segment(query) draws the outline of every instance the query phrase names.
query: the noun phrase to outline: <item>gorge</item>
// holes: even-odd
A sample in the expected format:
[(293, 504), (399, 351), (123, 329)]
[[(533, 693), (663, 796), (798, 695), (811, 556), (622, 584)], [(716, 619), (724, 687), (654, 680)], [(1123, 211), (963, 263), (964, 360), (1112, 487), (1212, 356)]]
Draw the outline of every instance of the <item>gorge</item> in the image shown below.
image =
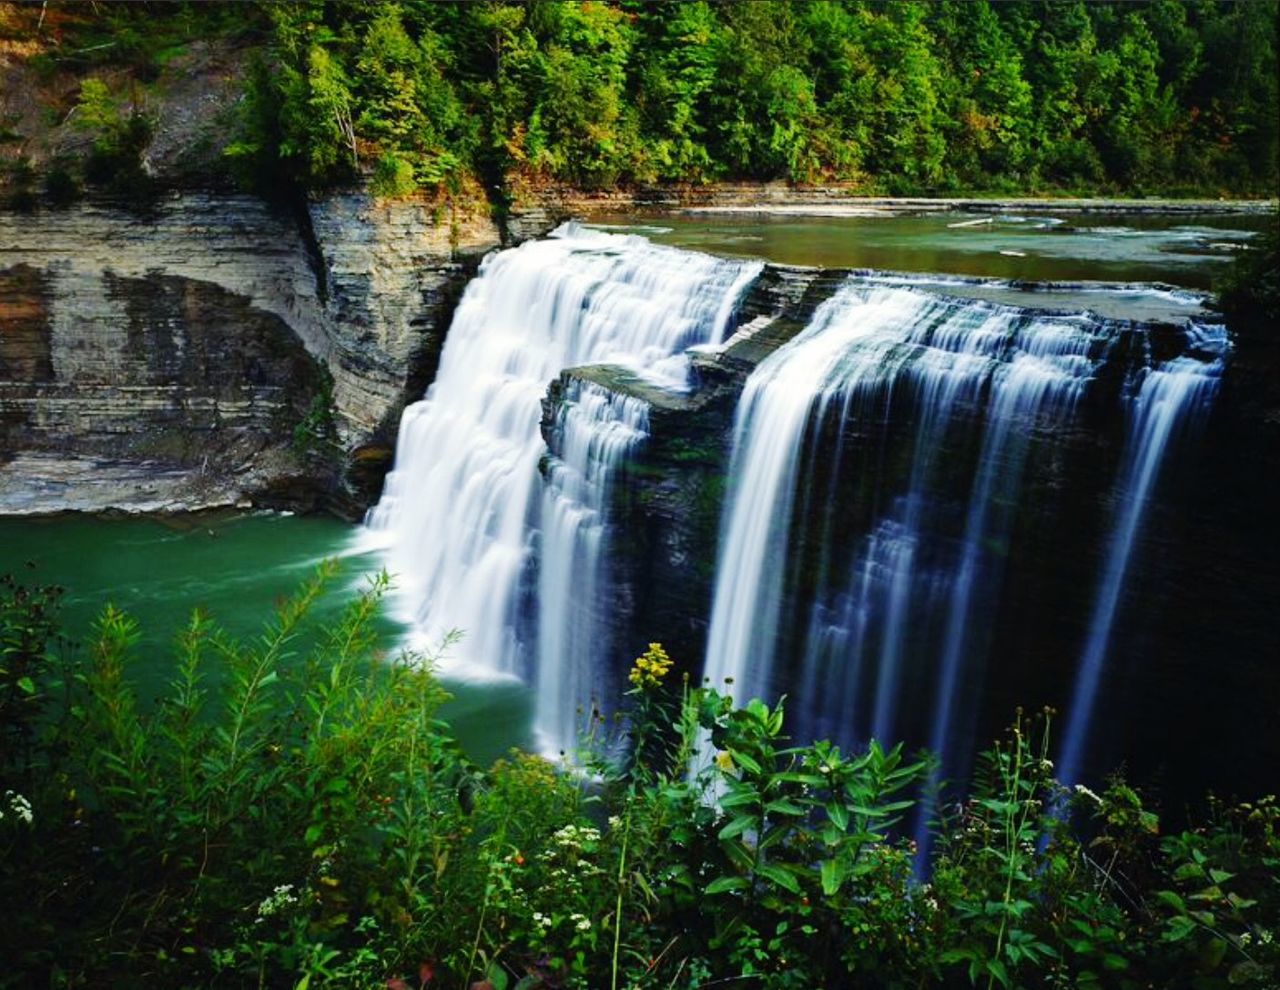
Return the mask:
[[(666, 246), (662, 222), (632, 232), (572, 225), (495, 254), (500, 234), (471, 220), (449, 235), (420, 206), (377, 206), (350, 196), (312, 204), (304, 228), (252, 206), (187, 198), (160, 209), (162, 238), (134, 262), (123, 214), (96, 213), (119, 232), (108, 275), (82, 254), (74, 284), (48, 235), (39, 254), (10, 233), (9, 310), (28, 335), (5, 335), (18, 379), (17, 346), (51, 320), (53, 367), (66, 377), (63, 421), (22, 419), (18, 384), (5, 384), (13, 477), (51, 450), (83, 459), (90, 476), (124, 464), (143, 488), (204, 463), (210, 491), (274, 441), (294, 481), (258, 488), (251, 498), (263, 507), (358, 506), (375, 494), (395, 436), (396, 464), (350, 552), (363, 568), (384, 560), (398, 582), (395, 613), (415, 647), (433, 648), (457, 628), (440, 670), (483, 716), (485, 696), (528, 692), (497, 734), (478, 728), (485, 752), (528, 739), (547, 754), (572, 753), (590, 712), (611, 710), (631, 656), (660, 638), (686, 673), (745, 698), (785, 696), (795, 738), (900, 739), (943, 755), (940, 779), (964, 778), (973, 751), (1021, 705), (1058, 707), (1062, 772), (1085, 781), (1124, 758), (1175, 802), (1199, 793), (1210, 769), (1194, 738), (1167, 740), (1164, 726), (1193, 714), (1221, 736), (1275, 748), (1227, 712), (1270, 705), (1277, 681), (1265, 663), (1275, 636), (1233, 574), (1246, 566), (1259, 589), (1276, 586), (1275, 566), (1244, 526), (1262, 494), (1230, 479), (1244, 462), (1274, 471), (1257, 406), (1270, 401), (1256, 374), (1258, 350), (1232, 350), (1195, 292), (1147, 283), (1024, 281), (781, 265)], [(95, 411), (103, 439), (74, 433), (95, 365), (58, 356), (56, 329), (90, 306), (95, 276), (116, 299), (122, 275), (173, 289), (122, 309), (122, 340), (162, 340), (177, 326), (176, 354), (199, 354), (204, 327), (245, 323), (194, 301), (218, 291), (302, 345), (294, 372), (262, 369), (277, 411), (237, 420), (231, 394), (182, 379), (180, 364), (153, 367), (137, 384), (181, 390), (165, 404)], [(283, 415), (298, 422), (323, 388), (329, 370), (335, 440), (350, 452), (338, 474), (279, 442)], [(1214, 637), (1190, 625), (1189, 599), (1239, 618), (1230, 631), (1243, 659), (1221, 683), (1205, 686), (1195, 674)], [(196, 223), (224, 247), (209, 260), (180, 247), (179, 225)], [(1078, 245), (1042, 219), (1011, 224), (997, 212), (994, 226)], [(903, 220), (946, 232), (954, 215), (911, 214)], [(200, 388), (212, 389), (207, 425), (192, 418)], [(525, 234), (550, 226), (556, 209), (528, 219)], [(270, 228), (302, 230), (281, 251)], [(246, 498), (243, 488), (202, 504), (228, 504)]]

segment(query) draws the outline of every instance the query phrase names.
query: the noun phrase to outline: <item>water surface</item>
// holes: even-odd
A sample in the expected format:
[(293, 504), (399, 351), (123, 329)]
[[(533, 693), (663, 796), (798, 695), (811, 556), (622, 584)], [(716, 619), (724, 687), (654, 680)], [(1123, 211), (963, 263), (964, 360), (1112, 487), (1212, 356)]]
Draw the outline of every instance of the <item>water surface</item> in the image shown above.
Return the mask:
[[(105, 517), (72, 514), (43, 518), (0, 518), (0, 572), (11, 572), (24, 583), (56, 584), (66, 588), (61, 610), (64, 632), (75, 643), (83, 644), (90, 637), (94, 620), (109, 601), (131, 613), (141, 624), (135, 673), (145, 696), (160, 690), (172, 673), (174, 635), (185, 625), (193, 608), (205, 609), (229, 634), (244, 640), (257, 635), (276, 604), (294, 593), (325, 558), (341, 557), (340, 571), (315, 606), (313, 617), (320, 623), (336, 620), (353, 593), (382, 565), (374, 556), (349, 553), (353, 526), (325, 516), (299, 517), (273, 513), (236, 514), (228, 513), (161, 518)], [(529, 744), (530, 703), (528, 690), (516, 684), (476, 686), (444, 680), (454, 698), (443, 713), (475, 760), (487, 763), (513, 746)], [(387, 646), (394, 649), (404, 630), (389, 618), (381, 620)]]
[(980, 213), (938, 212), (873, 216), (805, 216), (758, 213), (654, 213), (641, 223), (635, 215), (597, 217), (597, 224), (637, 230), (659, 243), (732, 256), (764, 258), (777, 263), (837, 268), (871, 268), (895, 271), (956, 274), (1019, 280), (1077, 281), (1081, 280), (1160, 281), (1201, 289), (1210, 289), (1214, 272), (1249, 238), (1266, 227), (1267, 216), (1243, 214), (1168, 215), (1111, 213)]

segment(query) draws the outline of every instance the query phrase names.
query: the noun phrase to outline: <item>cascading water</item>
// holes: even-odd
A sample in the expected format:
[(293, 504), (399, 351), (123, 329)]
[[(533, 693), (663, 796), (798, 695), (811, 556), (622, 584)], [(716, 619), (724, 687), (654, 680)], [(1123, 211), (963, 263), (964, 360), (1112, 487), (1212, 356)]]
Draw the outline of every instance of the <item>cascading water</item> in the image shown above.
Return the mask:
[[(1142, 329), (1080, 313), (1048, 313), (988, 302), (942, 297), (878, 279), (853, 278), (816, 311), (807, 329), (760, 364), (747, 382), (737, 412), (705, 673), (715, 687), (728, 679), (738, 700), (794, 693), (790, 723), (797, 736), (859, 742), (871, 737), (914, 740), (943, 755), (943, 774), (964, 772), (982, 698), (979, 690), (1029, 462), (1047, 440), (1079, 428), (1085, 397), (1105, 408), (1116, 373), (1111, 364), (1135, 359), (1120, 339), (1144, 340)], [(1187, 355), (1146, 370), (1134, 407), (1137, 419), (1122, 468), (1125, 511), (1118, 515), (1075, 701), (1073, 731), (1084, 740), (1100, 661), (1141, 512), (1174, 425), (1210, 400), (1219, 365)], [(1041, 472), (1059, 478), (1052, 456), (1042, 453)]]
[[(816, 404), (820, 412), (837, 403), (850, 409), (865, 386), (882, 381), (902, 358), (894, 354), (910, 326), (939, 304), (930, 297), (887, 288), (867, 294), (845, 289), (822, 304), (802, 334), (765, 359), (748, 379), (736, 413), (729, 478), (732, 487), (725, 509), (704, 677), (717, 687), (728, 681), (741, 700), (765, 694), (770, 680), (782, 598), (783, 572), (779, 562), (786, 560), (802, 440)], [(862, 303), (859, 319), (846, 319), (854, 301)]]
[[(846, 577), (822, 574), (809, 613), (797, 708), (816, 730), (853, 738), (868, 734), (891, 739), (905, 652), (921, 631), (920, 612), (949, 594), (922, 524), (944, 439), (955, 430), (960, 409), (969, 419), (985, 410), (989, 426), (966, 539), (971, 559), (961, 572), (975, 572), (999, 472), (1002, 486), (1008, 486), (1015, 423), (1019, 445), (1045, 408), (1071, 408), (1103, 345), (1085, 326), (1069, 318), (1033, 317), (1010, 307), (951, 300), (903, 288), (869, 286), (855, 280), (822, 305), (805, 331), (761, 364), (748, 381), (736, 418), (731, 500), (727, 504), (706, 671), (714, 683), (732, 677), (742, 696), (766, 692), (771, 678), (777, 617), (785, 596), (782, 589), (799, 465), (806, 435), (814, 442), (835, 432), (834, 449), (809, 455), (809, 465), (823, 465), (832, 483), (841, 476), (841, 459), (856, 456), (843, 436), (849, 428), (882, 432), (893, 418), (915, 423), (906, 441), (912, 453), (904, 491), (887, 494), (888, 507), (863, 538)], [(824, 548), (835, 540), (828, 514), (847, 500), (829, 489), (804, 516)], [(951, 591), (957, 639), (964, 640), (972, 585), (960, 580)], [(853, 716), (866, 706), (857, 696), (869, 657), (875, 657), (874, 690), (868, 721), (859, 726)], [(818, 570), (832, 568), (828, 554)], [(871, 498), (886, 497), (868, 487)]]
[(557, 457), (550, 462), (541, 510), (541, 564), (539, 576), (538, 665), (536, 676), (536, 730), (545, 748), (574, 739), (580, 712), (590, 710), (592, 700), (612, 697), (608, 664), (601, 659), (610, 656), (610, 617), (603, 596), (608, 587), (607, 500), (615, 473), (648, 433), (648, 404), (607, 390), (598, 384), (571, 380), (556, 412)]
[[(383, 496), (367, 517), (367, 541), (382, 547), (398, 582), (397, 601), (419, 644), (430, 649), (456, 627), (465, 635), (446, 660), (446, 669), (460, 675), (499, 674), (527, 676), (534, 665), (533, 643), (567, 643), (570, 635), (548, 631), (531, 636), (521, 620), (522, 592), (538, 585), (528, 572), (536, 551), (542, 497), (538, 466), (546, 448), (540, 435), (541, 401), (549, 382), (564, 369), (587, 364), (617, 364), (658, 385), (679, 389), (687, 386), (687, 347), (721, 341), (732, 320), (734, 305), (762, 265), (655, 246), (642, 238), (591, 231), (569, 224), (548, 238), (488, 256), (461, 299), (443, 350), (438, 376), (423, 400), (407, 408), (401, 422), (394, 471), (387, 477)], [(558, 536), (545, 543), (541, 564), (557, 575), (572, 565), (546, 556), (586, 551), (579, 541)], [(569, 674), (567, 657), (543, 654), (535, 665), (551, 677)], [(589, 465), (567, 464), (602, 485), (609, 474)], [(586, 443), (586, 457), (611, 452), (611, 445)], [(569, 609), (552, 610), (555, 621), (574, 621)], [(560, 717), (538, 716), (543, 726), (562, 726)], [(558, 737), (547, 744), (567, 747), (573, 740)]]
[(1225, 329), (1217, 326), (1193, 326), (1190, 343), (1200, 356), (1182, 355), (1153, 368), (1140, 369), (1136, 393), (1129, 404), (1129, 423), (1122, 470), (1117, 487), (1115, 517), (1086, 643), (1080, 662), (1058, 766), (1058, 776), (1064, 783), (1076, 783), (1081, 769), (1100, 680), (1136, 542), (1169, 445), (1177, 432), (1191, 426), (1205, 415), (1216, 394), (1228, 344)]

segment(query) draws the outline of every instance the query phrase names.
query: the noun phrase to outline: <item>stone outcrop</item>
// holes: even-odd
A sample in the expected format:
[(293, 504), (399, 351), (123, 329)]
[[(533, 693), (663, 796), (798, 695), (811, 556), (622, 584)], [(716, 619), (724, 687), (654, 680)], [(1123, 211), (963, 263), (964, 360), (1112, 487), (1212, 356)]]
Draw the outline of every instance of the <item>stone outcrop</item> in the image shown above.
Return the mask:
[[(375, 496), (391, 459), (397, 422), (405, 403), (419, 397), (432, 378), (453, 307), (483, 254), (500, 244), (500, 232), (483, 210), (410, 200), (384, 204), (358, 193), (336, 194), (294, 209), (235, 194), (183, 193), (138, 206), (97, 199), (66, 209), (0, 214), (0, 439), (8, 464), (0, 467), (0, 505), (16, 505), (24, 477), (71, 477), (73, 464), (124, 465), (133, 478), (148, 464), (157, 476), (200, 467), (206, 480), (183, 487), (173, 505), (191, 508), (204, 500), (329, 507), (356, 514)], [(132, 504), (130, 492), (98, 484), (98, 508)], [(56, 499), (24, 499), (27, 511), (55, 507)], [(40, 454), (40, 470), (17, 454)], [(60, 468), (48, 463), (55, 453), (68, 459)]]

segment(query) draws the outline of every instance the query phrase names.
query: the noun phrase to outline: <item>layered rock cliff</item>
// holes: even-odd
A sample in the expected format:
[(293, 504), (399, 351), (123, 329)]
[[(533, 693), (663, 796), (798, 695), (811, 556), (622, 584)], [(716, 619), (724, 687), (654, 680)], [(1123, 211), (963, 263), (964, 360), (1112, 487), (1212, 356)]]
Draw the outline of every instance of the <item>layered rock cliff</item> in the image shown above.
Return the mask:
[(431, 381), (454, 304), (483, 253), (500, 244), (500, 231), (481, 210), (411, 200), (384, 204), (357, 193), (337, 194), (292, 209), (243, 195), (193, 192), (171, 195), (142, 206), (102, 200), (26, 213), (0, 213), (0, 451), (0, 502), (7, 510), (50, 511), (60, 508), (184, 508), (249, 501), (306, 508), (324, 504), (355, 514), (375, 495), (390, 458), (400, 410)]

